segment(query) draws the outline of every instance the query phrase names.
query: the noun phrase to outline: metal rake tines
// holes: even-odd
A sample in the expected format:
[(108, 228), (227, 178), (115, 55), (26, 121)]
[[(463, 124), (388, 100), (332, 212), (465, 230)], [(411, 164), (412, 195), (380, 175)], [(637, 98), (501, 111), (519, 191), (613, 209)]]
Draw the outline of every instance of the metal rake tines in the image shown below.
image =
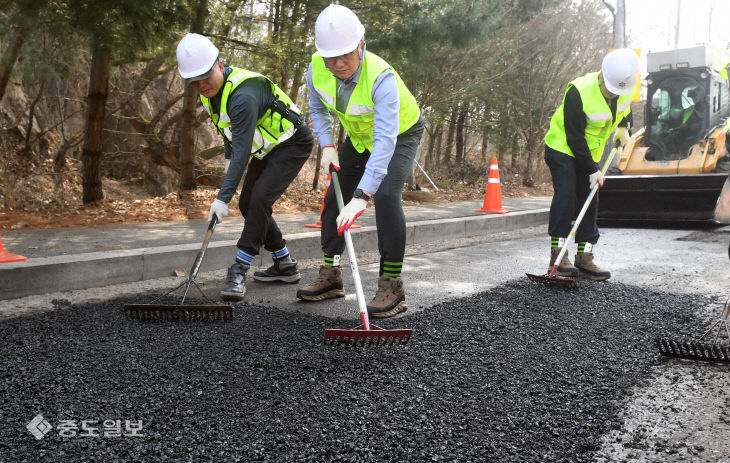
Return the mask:
[(324, 343), (330, 346), (337, 346), (341, 345), (352, 346), (362, 346), (366, 347), (373, 346), (405, 345), (411, 340), (412, 330), (369, 330), (357, 329), (351, 330), (329, 329), (325, 330)]
[(232, 306), (222, 305), (173, 306), (163, 306), (140, 304), (129, 304), (124, 307), (125, 314), (128, 319), (132, 319), (144, 321), (232, 321)]
[(705, 361), (725, 363), (730, 363), (730, 346), (725, 346), (717, 344), (710, 344), (688, 341), (681, 341), (664, 338), (656, 338), (656, 344), (663, 356), (685, 359)]

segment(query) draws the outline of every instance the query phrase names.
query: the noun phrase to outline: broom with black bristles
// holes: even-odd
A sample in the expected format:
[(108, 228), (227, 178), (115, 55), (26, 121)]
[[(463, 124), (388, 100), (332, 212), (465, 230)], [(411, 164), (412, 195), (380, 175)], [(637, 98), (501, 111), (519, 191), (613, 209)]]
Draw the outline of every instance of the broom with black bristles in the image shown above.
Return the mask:
[[(215, 214), (209, 224), (204, 241), (198, 253), (186, 280), (170, 291), (158, 297), (148, 304), (124, 304), (124, 311), (127, 318), (145, 321), (228, 321), (232, 320), (232, 306), (225, 304), (216, 304), (207, 297), (195, 281), (197, 275), (203, 260), (204, 255), (209, 243), (218, 220)], [(205, 299), (212, 304), (202, 305), (184, 305), (189, 290), (191, 285), (195, 286)], [(181, 302), (177, 304), (161, 304), (156, 302), (183, 287), (185, 287)]]
[[(730, 296), (725, 304), (721, 317), (701, 336), (695, 341), (678, 340), (666, 338), (657, 338), (656, 343), (662, 355), (669, 357), (684, 359), (724, 363), (730, 363), (730, 330), (728, 327), (728, 317), (730, 314)], [(720, 344), (718, 341), (723, 332), (723, 330), (729, 344), (725, 345)], [(712, 343), (702, 342), (704, 338), (712, 339)]]

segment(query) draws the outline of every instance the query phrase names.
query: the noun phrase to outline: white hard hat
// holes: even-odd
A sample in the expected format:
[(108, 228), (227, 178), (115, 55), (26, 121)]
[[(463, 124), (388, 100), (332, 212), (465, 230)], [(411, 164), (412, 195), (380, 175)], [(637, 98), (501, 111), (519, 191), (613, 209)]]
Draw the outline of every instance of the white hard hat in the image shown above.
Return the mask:
[(633, 92), (639, 75), (639, 69), (640, 65), (638, 56), (632, 49), (626, 48), (622, 48), (609, 53), (604, 58), (602, 64), (602, 73), (605, 86), (612, 93), (618, 95), (626, 95)]
[(179, 73), (186, 82), (188, 84), (192, 82), (206, 79), (210, 74), (211, 69), (216, 62), (219, 55), (219, 50), (209, 39), (199, 34), (192, 33), (188, 33), (178, 44), (176, 53)]
[(336, 57), (351, 52), (355, 50), (364, 37), (365, 28), (353, 11), (346, 7), (341, 5), (331, 4), (321, 12), (316, 21), (315, 26), (315, 45), (322, 57)]

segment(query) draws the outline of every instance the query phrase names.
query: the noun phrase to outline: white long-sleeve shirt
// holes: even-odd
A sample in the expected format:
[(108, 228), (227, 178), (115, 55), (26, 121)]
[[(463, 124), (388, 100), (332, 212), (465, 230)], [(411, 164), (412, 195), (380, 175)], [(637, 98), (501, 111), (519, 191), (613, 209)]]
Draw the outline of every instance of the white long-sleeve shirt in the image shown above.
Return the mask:
[[(373, 85), (372, 98), (375, 105), (373, 143), (373, 149), (357, 188), (375, 194), (387, 173), (387, 169), (394, 152), (399, 128), (399, 118), (400, 104), (397, 80), (393, 71), (388, 69), (377, 77)], [(312, 69), (311, 62), (306, 76), (309, 93), (309, 103), (310, 115), (315, 133), (321, 146), (334, 145), (332, 131), (332, 121), (329, 111), (319, 97), (312, 83)], [(353, 76), (344, 80), (337, 78), (338, 87), (343, 86), (341, 94), (344, 108), (346, 108), (353, 90), (359, 80), (360, 67)]]

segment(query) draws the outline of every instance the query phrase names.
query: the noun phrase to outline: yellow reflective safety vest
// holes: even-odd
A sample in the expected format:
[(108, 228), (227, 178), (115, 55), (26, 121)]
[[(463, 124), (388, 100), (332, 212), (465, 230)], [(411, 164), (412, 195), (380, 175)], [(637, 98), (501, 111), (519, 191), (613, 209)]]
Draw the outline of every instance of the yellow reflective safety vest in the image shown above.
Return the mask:
[(597, 71), (578, 78), (570, 82), (563, 97), (563, 101), (553, 115), (550, 124), (550, 128), (545, 138), (545, 143), (555, 150), (575, 157), (567, 142), (564, 123), (564, 105), (566, 92), (572, 86), (579, 90), (586, 119), (585, 138), (593, 160), (598, 163), (602, 156), (604, 146), (608, 138), (618, 125), (630, 112), (630, 104), (633, 97), (633, 92), (627, 95), (619, 96), (617, 104), (616, 116), (613, 120), (610, 107), (600, 90)]
[(420, 112), (417, 102), (396, 71), (386, 62), (375, 54), (366, 51), (362, 64), (358, 81), (351, 95), (344, 113), (336, 110), (337, 79), (326, 66), (324, 60), (318, 52), (312, 56), (312, 84), (317, 92), (320, 99), (327, 108), (336, 114), (344, 127), (355, 149), (360, 153), (373, 150), (375, 104), (372, 99), (372, 93), (373, 85), (380, 74), (389, 69), (393, 70), (397, 81), (400, 102), (398, 135), (409, 129), (419, 120)]
[(293, 121), (301, 120), (299, 110), (289, 97), (276, 85), (264, 75), (236, 67), (231, 67), (232, 71), (224, 82), (219, 113), (213, 113), (209, 99), (200, 94), (200, 99), (204, 107), (210, 116), (218, 132), (231, 144), (232, 143), (231, 120), (227, 110), (228, 98), (235, 89), (248, 79), (260, 77), (264, 78), (269, 82), (274, 98), (273, 107), (267, 110), (257, 122), (251, 148), (251, 155), (261, 159), (280, 143), (290, 138), (296, 131), (299, 124)]
[(728, 80), (728, 66), (730, 66), (730, 61), (728, 61), (721, 70), (720, 73), (720, 75), (723, 79)]

